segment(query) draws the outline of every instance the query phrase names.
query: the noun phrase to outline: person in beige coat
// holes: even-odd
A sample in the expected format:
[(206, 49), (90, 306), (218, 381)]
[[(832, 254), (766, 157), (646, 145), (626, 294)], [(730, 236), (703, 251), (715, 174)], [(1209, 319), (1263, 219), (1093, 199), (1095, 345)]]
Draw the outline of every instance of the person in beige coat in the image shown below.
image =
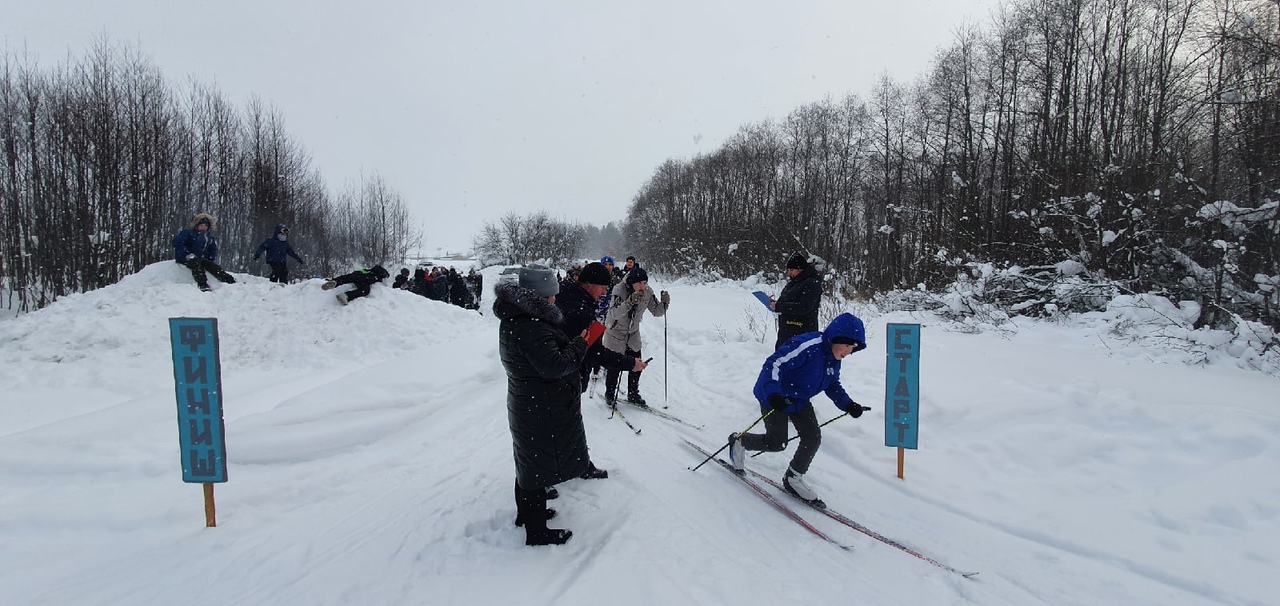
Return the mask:
[[(638, 358), (642, 358), (640, 327), (646, 309), (654, 316), (664, 316), (669, 306), (670, 296), (665, 290), (658, 296), (647, 285), (647, 273), (642, 267), (635, 267), (627, 275), (625, 280), (614, 286), (610, 305), (604, 321), (606, 330), (602, 338), (604, 348)], [(638, 392), (641, 371), (631, 371), (628, 375), (628, 390), (627, 401), (636, 406), (647, 407), (646, 402)], [(606, 402), (612, 407), (616, 407), (620, 371), (609, 369), (606, 373)]]

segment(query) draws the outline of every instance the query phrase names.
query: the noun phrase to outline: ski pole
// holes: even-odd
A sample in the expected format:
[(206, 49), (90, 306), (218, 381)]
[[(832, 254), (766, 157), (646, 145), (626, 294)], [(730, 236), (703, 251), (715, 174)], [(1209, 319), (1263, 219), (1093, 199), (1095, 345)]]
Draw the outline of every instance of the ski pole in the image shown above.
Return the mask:
[[(848, 411), (819, 425), (819, 428), (823, 427), (841, 418), (849, 415)], [(783, 447), (785, 448), (788, 443), (799, 436), (794, 437), (790, 437), (784, 442)], [(859, 407), (864, 411), (868, 411), (872, 408), (859, 405), (855, 403), (854, 405)], [(755, 457), (768, 451), (757, 451), (750, 456)]]
[(664, 326), (664, 404), (663, 408), (667, 408), (667, 402), (669, 398), (669, 385), (668, 362), (669, 357), (667, 352), (668, 342), (667, 337), (669, 320), (666, 314), (669, 310), (664, 305), (664, 314), (663, 316)]
[[(748, 427), (735, 435), (735, 439), (739, 437), (751, 430), (755, 426), (773, 413), (775, 409), (771, 409), (760, 417)], [(696, 466), (690, 469), (691, 471), (695, 471), (728, 447), (730, 443), (726, 442), (726, 444), (709, 456)]]

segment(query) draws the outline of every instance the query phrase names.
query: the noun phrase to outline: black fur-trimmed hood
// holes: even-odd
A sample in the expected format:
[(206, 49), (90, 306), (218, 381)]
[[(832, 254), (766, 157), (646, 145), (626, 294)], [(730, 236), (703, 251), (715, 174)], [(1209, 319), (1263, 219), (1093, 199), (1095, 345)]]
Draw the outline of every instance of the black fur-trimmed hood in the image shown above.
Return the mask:
[(528, 316), (548, 322), (558, 326), (563, 324), (564, 318), (560, 309), (554, 304), (529, 289), (521, 287), (517, 284), (507, 282), (497, 284), (494, 289), (496, 298), (493, 308), (495, 316), (502, 320), (522, 316)]

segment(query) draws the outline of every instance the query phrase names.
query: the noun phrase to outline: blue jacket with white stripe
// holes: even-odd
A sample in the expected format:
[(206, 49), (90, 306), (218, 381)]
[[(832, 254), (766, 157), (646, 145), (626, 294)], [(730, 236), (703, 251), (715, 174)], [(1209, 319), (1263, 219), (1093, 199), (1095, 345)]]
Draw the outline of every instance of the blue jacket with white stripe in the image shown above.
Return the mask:
[(840, 361), (833, 355), (831, 338), (844, 337), (856, 341), (854, 352), (865, 348), (865, 330), (862, 321), (852, 314), (844, 313), (834, 319), (824, 331), (804, 333), (788, 340), (765, 361), (753, 391), (764, 412), (771, 408), (767, 398), (774, 394), (781, 394), (790, 401), (784, 412), (797, 412), (811, 405), (810, 398), (821, 392), (825, 392), (840, 410), (845, 411), (853, 402), (840, 384)]

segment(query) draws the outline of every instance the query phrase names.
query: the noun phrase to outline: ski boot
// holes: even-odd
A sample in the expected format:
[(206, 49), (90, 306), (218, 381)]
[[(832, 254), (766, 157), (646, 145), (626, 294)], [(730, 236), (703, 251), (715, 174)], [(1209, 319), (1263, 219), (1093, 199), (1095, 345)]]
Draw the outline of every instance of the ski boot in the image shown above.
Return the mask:
[(742, 475), (745, 473), (745, 457), (746, 459), (745, 449), (741, 443), (740, 436), (736, 433), (732, 433), (728, 438), (728, 446), (730, 462), (734, 469), (735, 473)]
[(826, 505), (807, 484), (803, 478), (803, 474), (796, 473), (793, 469), (789, 467), (783, 481), (784, 489), (789, 493), (816, 508), (821, 509), (825, 509)]

